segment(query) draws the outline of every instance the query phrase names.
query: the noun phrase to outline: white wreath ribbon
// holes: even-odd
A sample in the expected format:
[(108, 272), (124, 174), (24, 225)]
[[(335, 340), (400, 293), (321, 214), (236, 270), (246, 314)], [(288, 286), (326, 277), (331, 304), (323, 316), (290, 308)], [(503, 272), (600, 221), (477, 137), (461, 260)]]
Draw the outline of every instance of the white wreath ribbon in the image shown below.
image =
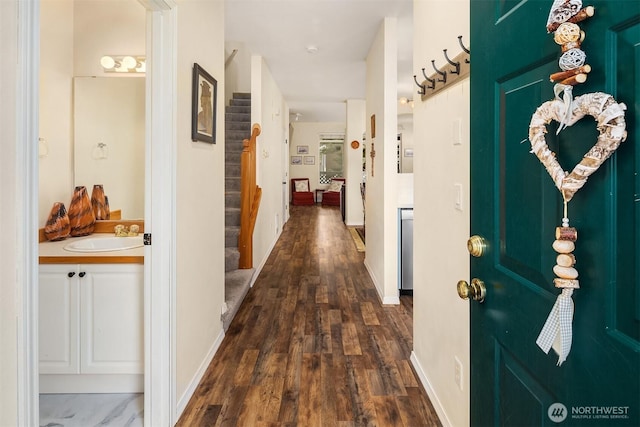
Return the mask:
[(574, 310), (574, 304), (572, 298), (573, 289), (569, 288), (563, 288), (554, 305), (535, 343), (547, 354), (552, 347), (559, 357), (557, 364), (559, 367), (566, 359), (571, 349), (572, 341), (572, 322)]

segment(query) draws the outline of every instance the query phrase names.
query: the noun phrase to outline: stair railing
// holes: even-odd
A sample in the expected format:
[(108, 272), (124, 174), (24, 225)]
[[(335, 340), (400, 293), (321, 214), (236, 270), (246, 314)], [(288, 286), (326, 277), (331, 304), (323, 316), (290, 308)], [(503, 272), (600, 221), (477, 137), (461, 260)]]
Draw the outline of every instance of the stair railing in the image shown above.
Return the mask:
[(252, 131), (250, 139), (244, 139), (243, 144), (243, 150), (241, 156), (241, 192), (240, 197), (241, 201), (240, 212), (240, 231), (238, 241), (238, 247), (240, 256), (239, 261), (239, 269), (248, 269), (253, 268), (253, 263), (252, 254), (253, 250), (252, 243), (254, 230), (261, 198), (262, 189), (256, 185), (256, 143), (257, 137), (261, 132), (261, 126), (257, 123), (252, 126)]

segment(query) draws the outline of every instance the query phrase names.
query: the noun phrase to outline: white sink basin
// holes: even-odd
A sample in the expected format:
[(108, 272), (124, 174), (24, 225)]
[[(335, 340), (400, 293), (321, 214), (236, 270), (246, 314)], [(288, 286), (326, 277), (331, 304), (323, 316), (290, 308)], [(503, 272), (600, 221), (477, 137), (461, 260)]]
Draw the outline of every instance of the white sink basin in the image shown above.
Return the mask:
[(65, 250), (73, 252), (97, 252), (118, 251), (142, 247), (143, 245), (142, 235), (138, 236), (132, 237), (93, 237), (75, 241), (64, 246)]

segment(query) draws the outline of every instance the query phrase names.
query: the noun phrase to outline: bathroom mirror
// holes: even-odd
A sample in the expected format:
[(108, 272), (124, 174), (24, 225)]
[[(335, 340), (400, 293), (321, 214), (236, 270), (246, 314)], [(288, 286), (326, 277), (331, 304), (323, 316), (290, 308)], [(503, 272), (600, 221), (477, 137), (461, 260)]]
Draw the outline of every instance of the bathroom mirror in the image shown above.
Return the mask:
[(145, 77), (74, 77), (74, 185), (85, 185), (90, 195), (94, 184), (102, 184), (112, 210), (119, 209), (122, 213), (122, 218), (131, 219), (144, 219), (145, 137)]

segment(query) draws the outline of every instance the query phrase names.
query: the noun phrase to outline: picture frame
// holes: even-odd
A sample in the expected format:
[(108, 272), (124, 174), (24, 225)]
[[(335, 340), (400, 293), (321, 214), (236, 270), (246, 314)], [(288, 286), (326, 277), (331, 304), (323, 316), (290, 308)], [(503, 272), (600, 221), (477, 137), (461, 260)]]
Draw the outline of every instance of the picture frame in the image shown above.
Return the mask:
[(291, 156), (291, 164), (294, 165), (302, 165), (303, 163), (303, 161), (302, 156)]
[(304, 156), (304, 165), (314, 165), (315, 163), (315, 156)]
[(192, 141), (200, 141), (212, 144), (216, 143), (217, 85), (217, 81), (197, 63), (194, 62), (192, 78), (192, 126), (191, 137)]
[(297, 148), (297, 154), (308, 154), (309, 152), (309, 146), (307, 145), (298, 145)]

